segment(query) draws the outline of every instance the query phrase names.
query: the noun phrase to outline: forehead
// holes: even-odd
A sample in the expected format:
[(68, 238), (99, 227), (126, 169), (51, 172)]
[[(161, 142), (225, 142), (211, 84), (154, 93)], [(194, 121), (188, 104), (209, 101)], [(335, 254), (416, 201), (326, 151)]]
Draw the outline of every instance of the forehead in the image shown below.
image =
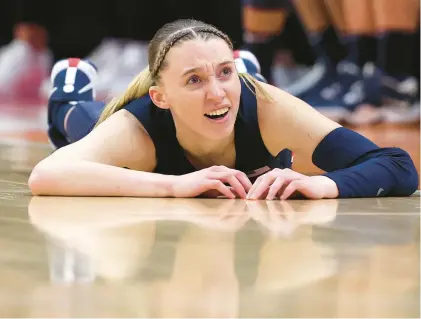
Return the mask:
[(227, 43), (223, 40), (218, 38), (213, 38), (208, 40), (196, 39), (183, 42), (180, 44), (175, 46), (168, 52), (167, 57), (169, 68), (175, 70), (173, 71), (182, 70), (192, 67), (199, 67), (209, 63), (215, 64), (216, 63), (220, 63), (227, 60), (233, 60), (233, 55), (231, 50)]

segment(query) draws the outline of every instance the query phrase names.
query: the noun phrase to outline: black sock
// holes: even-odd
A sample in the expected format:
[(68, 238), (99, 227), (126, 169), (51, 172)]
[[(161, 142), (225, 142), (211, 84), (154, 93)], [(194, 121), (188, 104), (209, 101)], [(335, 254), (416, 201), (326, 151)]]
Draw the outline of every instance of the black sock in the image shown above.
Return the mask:
[(335, 67), (338, 62), (345, 58), (348, 52), (346, 46), (342, 44), (335, 30), (332, 26), (328, 26), (324, 31), (320, 32), (310, 32), (308, 36), (310, 43), (314, 50), (316, 55), (321, 59), (327, 62), (330, 66)]
[(378, 48), (377, 65), (388, 74), (398, 77), (409, 75), (413, 73), (415, 50), (413, 38), (414, 33), (393, 32), (388, 32), (378, 35)]
[(347, 45), (348, 49), (348, 55), (346, 59), (351, 62), (356, 64), (362, 68), (367, 62), (376, 62), (376, 55), (377, 51), (376, 48), (377, 44), (377, 40), (371, 36), (353, 35), (343, 36), (343, 42)]
[(242, 50), (247, 50), (253, 53), (256, 57), (261, 67), (261, 72), (262, 76), (266, 78), (266, 79), (270, 84), (272, 81), (272, 77), (271, 73), (275, 52), (276, 48), (275, 37), (267, 37), (266, 39), (262, 39), (258, 42), (248, 42), (243, 45)]
[(417, 32), (413, 34), (412, 38), (413, 38), (414, 53), (414, 57), (412, 70), (411, 75), (414, 76), (420, 81), (420, 59), (417, 57), (420, 57), (420, 29), (418, 28)]
[(348, 53), (347, 47), (341, 40), (333, 26), (330, 26), (323, 32), (321, 45), (325, 46), (326, 53), (330, 58), (335, 65), (346, 57)]
[(288, 17), (285, 25), (285, 29), (283, 33), (279, 38), (278, 44), (277, 46), (283, 49), (291, 52), (295, 62), (300, 65), (313, 66), (316, 61), (316, 57), (308, 40), (306, 32), (295, 11), (292, 11)]

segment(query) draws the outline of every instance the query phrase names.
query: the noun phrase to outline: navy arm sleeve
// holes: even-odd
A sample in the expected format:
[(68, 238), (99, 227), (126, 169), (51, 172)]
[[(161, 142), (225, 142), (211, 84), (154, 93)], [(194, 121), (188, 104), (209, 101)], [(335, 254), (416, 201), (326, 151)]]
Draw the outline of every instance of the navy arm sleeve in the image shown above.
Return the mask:
[(314, 151), (312, 158), (313, 164), (327, 172), (322, 175), (331, 178), (336, 184), (339, 191), (339, 198), (371, 197), (382, 196), (408, 196), (413, 194), (417, 190), (419, 181), (417, 171), (413, 162), (408, 153), (401, 149), (396, 147), (388, 148), (381, 148), (363, 136), (347, 128), (341, 127), (329, 133), (319, 144)]

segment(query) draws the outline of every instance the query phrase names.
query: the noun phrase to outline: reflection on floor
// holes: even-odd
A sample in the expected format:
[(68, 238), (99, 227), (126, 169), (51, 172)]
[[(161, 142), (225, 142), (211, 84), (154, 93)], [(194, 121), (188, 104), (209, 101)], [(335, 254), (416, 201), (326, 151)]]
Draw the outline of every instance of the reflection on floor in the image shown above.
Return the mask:
[[(0, 283), (0, 316), (15, 317), (240, 317), (420, 317), (419, 236), (420, 193), (408, 198), (375, 198), (371, 199), (273, 202), (233, 200), (175, 199), (31, 197), (26, 182), (32, 167), (50, 152), (44, 133), (44, 118), (34, 107), (23, 114), (12, 110), (0, 119)], [(410, 134), (400, 136), (410, 145)]]

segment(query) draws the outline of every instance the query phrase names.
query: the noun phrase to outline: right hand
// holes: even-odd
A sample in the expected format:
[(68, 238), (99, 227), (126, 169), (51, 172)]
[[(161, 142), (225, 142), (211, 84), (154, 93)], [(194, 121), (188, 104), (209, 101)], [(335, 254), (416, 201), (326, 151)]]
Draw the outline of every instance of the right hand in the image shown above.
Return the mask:
[[(252, 184), (244, 172), (228, 168), (224, 166), (213, 166), (195, 172), (175, 177), (172, 187), (172, 193), (173, 197), (196, 197), (200, 195), (204, 195), (210, 197), (224, 196), (232, 199), (239, 197), (244, 199), (251, 188)], [(225, 185), (226, 182), (229, 186)]]

